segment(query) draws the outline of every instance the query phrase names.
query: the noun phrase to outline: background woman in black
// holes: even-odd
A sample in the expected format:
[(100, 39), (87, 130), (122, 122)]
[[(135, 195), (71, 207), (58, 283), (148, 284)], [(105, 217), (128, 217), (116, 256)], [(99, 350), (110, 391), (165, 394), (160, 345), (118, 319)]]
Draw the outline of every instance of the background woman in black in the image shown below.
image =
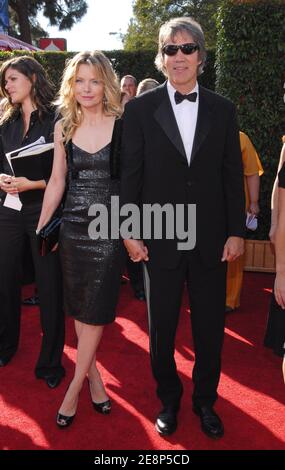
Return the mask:
[[(33, 178), (28, 179), (24, 172), (20, 177), (8, 176), (12, 173), (5, 154), (35, 141), (43, 136), (46, 142), (53, 142), (54, 114), (50, 105), (53, 98), (53, 89), (47, 78), (41, 65), (31, 57), (23, 56), (5, 62), (1, 69), (1, 90), (6, 100), (0, 125), (0, 184), (1, 192), (0, 219), (0, 367), (8, 364), (18, 348), (20, 327), (21, 264), (24, 236), (28, 235), (31, 247), (40, 302), (41, 325), (43, 333), (41, 349), (35, 371), (36, 377), (45, 379), (48, 386), (52, 388), (59, 384), (64, 372), (61, 362), (64, 343), (64, 318), (62, 304), (62, 288), (60, 267), (57, 253), (52, 253), (44, 257), (39, 256), (36, 237), (36, 228), (41, 209), (44, 191), (52, 169), (53, 151), (35, 160), (35, 167), (33, 167)], [(22, 205), (21, 211), (5, 206), (6, 194), (18, 194)]]

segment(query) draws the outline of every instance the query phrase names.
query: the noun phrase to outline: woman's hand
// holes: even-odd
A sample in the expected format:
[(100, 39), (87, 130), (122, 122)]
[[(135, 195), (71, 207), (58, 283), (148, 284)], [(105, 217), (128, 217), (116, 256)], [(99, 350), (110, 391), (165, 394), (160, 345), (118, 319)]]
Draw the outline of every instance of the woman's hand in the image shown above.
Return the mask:
[(27, 191), (33, 189), (33, 184), (34, 182), (30, 180), (25, 177), (9, 177), (4, 180), (3, 183), (1, 181), (1, 189), (5, 191), (6, 193), (11, 194), (15, 194)]
[(259, 204), (258, 202), (250, 202), (249, 209), (248, 207), (248, 212), (256, 216), (258, 215), (260, 211)]
[(12, 176), (7, 175), (5, 174), (1, 174), (0, 177), (0, 189), (6, 192), (10, 192), (11, 188), (12, 188), (11, 184)]
[(16, 188), (18, 193), (24, 192), (29, 190), (34, 189), (34, 182), (25, 177), (14, 177), (12, 183), (13, 184), (14, 182), (15, 188)]

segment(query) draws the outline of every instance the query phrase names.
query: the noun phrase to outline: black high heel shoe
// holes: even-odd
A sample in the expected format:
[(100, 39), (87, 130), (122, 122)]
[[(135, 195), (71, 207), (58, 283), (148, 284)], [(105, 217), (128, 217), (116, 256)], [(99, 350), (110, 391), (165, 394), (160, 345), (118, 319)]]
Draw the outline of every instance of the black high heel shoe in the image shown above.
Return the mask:
[(97, 402), (93, 401), (91, 391), (91, 383), (89, 379), (88, 378), (89, 387), (91, 398), (92, 404), (96, 412), (103, 414), (109, 414), (111, 411), (111, 403), (110, 399), (106, 400), (107, 401), (96, 403)]
[(74, 419), (75, 415), (75, 414), (71, 416), (66, 416), (62, 414), (58, 413), (57, 412), (56, 423), (59, 428), (64, 428), (69, 427), (72, 423)]
[(92, 400), (92, 402), (94, 409), (98, 412), (102, 414), (109, 414), (111, 411), (111, 403), (110, 399), (109, 399), (105, 401), (100, 403), (97, 403)]

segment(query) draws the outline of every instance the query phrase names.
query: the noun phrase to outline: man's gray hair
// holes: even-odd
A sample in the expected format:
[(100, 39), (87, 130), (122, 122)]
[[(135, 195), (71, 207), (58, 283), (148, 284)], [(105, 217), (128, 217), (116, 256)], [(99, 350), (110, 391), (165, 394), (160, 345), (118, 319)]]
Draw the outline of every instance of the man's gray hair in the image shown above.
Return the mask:
[(137, 79), (132, 75), (126, 75), (121, 78), (121, 83), (120, 81), (121, 85), (123, 81), (125, 78), (133, 79), (132, 80), (135, 86), (137, 86)]
[(158, 52), (155, 60), (155, 64), (158, 70), (162, 72), (166, 77), (167, 75), (166, 70), (164, 64), (164, 54), (162, 50), (163, 46), (169, 42), (169, 40), (173, 41), (175, 37), (178, 33), (186, 33), (192, 36), (193, 40), (199, 47), (198, 53), (201, 63), (198, 68), (198, 75), (202, 74), (206, 59), (205, 39), (203, 31), (199, 23), (190, 17), (181, 17), (179, 18), (174, 18), (163, 24), (160, 29), (159, 36)]

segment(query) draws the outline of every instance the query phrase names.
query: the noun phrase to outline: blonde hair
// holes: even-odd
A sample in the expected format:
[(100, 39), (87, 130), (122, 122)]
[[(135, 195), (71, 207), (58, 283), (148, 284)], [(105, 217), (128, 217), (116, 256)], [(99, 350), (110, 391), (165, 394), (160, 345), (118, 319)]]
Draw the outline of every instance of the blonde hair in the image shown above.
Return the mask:
[(74, 85), (79, 66), (82, 64), (87, 64), (94, 67), (99, 80), (103, 81), (104, 89), (103, 110), (106, 115), (120, 117), (122, 113), (122, 108), (120, 102), (120, 89), (118, 80), (116, 75), (108, 58), (100, 51), (85, 51), (77, 54), (67, 62), (64, 72), (58, 98), (55, 103), (58, 107), (58, 112), (61, 117), (61, 122), (63, 134), (63, 140), (67, 143), (72, 137), (76, 129), (82, 124), (83, 116), (81, 110), (80, 105), (76, 100), (74, 96)]

